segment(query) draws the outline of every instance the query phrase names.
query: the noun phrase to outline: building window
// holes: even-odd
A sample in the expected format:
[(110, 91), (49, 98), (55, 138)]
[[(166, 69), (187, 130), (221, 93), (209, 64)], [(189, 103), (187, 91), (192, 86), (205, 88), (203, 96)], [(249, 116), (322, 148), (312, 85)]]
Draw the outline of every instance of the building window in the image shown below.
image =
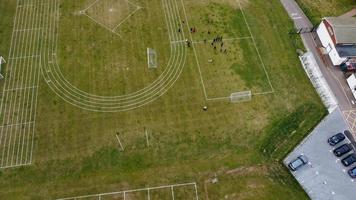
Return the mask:
[(332, 51), (332, 47), (330, 43), (329, 43), (327, 47), (326, 46), (326, 51), (328, 54)]
[(332, 37), (334, 35), (333, 31), (331, 27), (327, 27), (329, 33)]

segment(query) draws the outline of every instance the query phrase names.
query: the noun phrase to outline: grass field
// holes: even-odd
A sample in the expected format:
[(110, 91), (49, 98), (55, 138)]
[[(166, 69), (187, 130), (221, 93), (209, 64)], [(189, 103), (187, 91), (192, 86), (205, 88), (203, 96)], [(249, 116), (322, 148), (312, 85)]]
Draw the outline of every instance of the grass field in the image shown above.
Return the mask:
[(322, 18), (325, 17), (335, 16), (339, 16), (354, 8), (356, 8), (356, 2), (352, 0), (296, 0), (306, 14), (312, 22), (315, 26), (316, 25), (320, 23)]
[[(133, 0), (129, 2), (122, 0), (19, 0), (17, 4), (10, 0), (1, 0), (0, 15), (0, 26), (4, 28), (0, 32), (0, 51), (9, 61), (6, 66), (5, 80), (0, 83), (3, 88), (1, 110), (0, 167), (10, 167), (0, 170), (0, 199), (54, 199), (94, 194), (84, 199), (99, 199), (99, 194), (110, 192), (101, 199), (122, 199), (124, 190), (126, 199), (168, 199), (197, 199), (213, 200), (218, 199), (307, 199), (306, 195), (279, 161), (325, 116), (326, 111), (300, 65), (292, 39), (286, 34), (293, 26), (279, 1), (183, 0)], [(232, 104), (227, 98), (232, 92), (252, 90), (252, 101)], [(147, 47), (157, 51), (157, 69), (149, 69), (147, 62)], [(215, 36), (222, 36), (224, 45), (220, 42), (211, 43)], [(187, 46), (185, 39), (191, 40), (191, 47)], [(195, 33), (189, 32), (192, 27), (197, 28)], [(211, 183), (216, 176), (218, 183)], [(205, 104), (209, 110), (202, 111)]]

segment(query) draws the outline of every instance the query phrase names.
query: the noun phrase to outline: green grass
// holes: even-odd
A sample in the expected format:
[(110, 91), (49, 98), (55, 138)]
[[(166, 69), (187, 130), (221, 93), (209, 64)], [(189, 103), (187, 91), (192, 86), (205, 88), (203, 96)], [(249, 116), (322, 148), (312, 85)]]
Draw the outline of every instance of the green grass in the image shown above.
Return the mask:
[[(0, 56), (3, 56), (5, 59), (8, 55), (9, 47), (10, 46), (11, 36), (13, 21), (13, 14), (15, 13), (16, 7), (16, 1), (8, 0), (1, 1), (1, 3), (7, 6), (1, 6), (0, 9), (1, 16), (0, 21), (1, 28), (0, 31)], [(6, 65), (1, 66), (1, 73), (4, 74), (6, 69)], [(4, 84), (0, 84), (0, 88), (2, 91), (3, 85)]]
[(297, 2), (301, 7), (305, 13), (307, 15), (314, 25), (316, 25), (320, 24), (322, 18), (325, 17), (337, 16), (341, 15), (350, 10), (354, 8), (356, 8), (356, 2), (352, 0), (321, 0), (323, 1), (317, 0), (319, 1), (311, 0), (296, 0)]
[[(44, 80), (40, 81), (37, 113), (33, 165), (0, 171), (0, 199), (53, 199), (57, 198), (196, 181), (200, 199), (225, 199), (283, 199), (300, 200), (308, 197), (276, 158), (280, 159), (289, 151), (321, 120), (326, 111), (300, 64), (293, 41), (288, 34), (293, 25), (279, 1), (257, 0), (243, 5), (246, 17), (275, 90), (273, 94), (253, 97), (251, 102), (232, 104), (226, 101), (205, 102), (193, 49), (187, 49), (187, 58), (184, 69), (179, 79), (167, 93), (152, 103), (130, 111), (111, 113), (102, 113), (86, 111), (67, 103), (53, 93)], [(120, 95), (136, 91), (156, 79), (164, 71), (169, 55), (169, 43), (160, 0), (145, 1), (137, 0), (133, 2), (144, 7), (116, 30), (125, 37), (119, 37), (92, 22), (89, 18), (77, 13), (92, 1), (61, 0), (61, 6), (58, 54), (60, 68), (66, 78), (75, 86), (87, 92), (99, 95)], [(206, 38), (208, 29), (227, 38), (246, 35), (246, 25), (235, 3), (229, 0), (207, 1), (184, 0), (189, 24), (199, 30), (192, 38), (198, 40)], [(255, 71), (258, 67), (250, 65), (257, 56), (250, 53), (254, 51), (251, 45), (227, 44), (239, 55), (231, 54), (226, 57), (220, 54), (213, 54), (216, 60), (226, 64), (223, 69), (217, 67), (210, 71), (212, 79), (221, 70), (226, 70), (226, 75), (215, 80), (227, 85), (216, 84), (208, 90), (215, 94), (235, 88), (252, 87), (267, 83)], [(7, 26), (14, 16), (14, 12), (1, 12), (4, 8), (15, 11), (14, 1), (5, 1), (0, 8), (0, 26), (6, 27), (0, 40), (4, 51), (8, 51), (11, 26)], [(148, 70), (145, 55), (147, 46), (157, 49), (159, 66), (157, 70)], [(191, 188), (177, 188), (177, 199), (186, 199), (192, 195)], [(118, 132), (126, 150), (120, 151), (115, 136)], [(169, 192), (163, 190), (152, 195), (157, 199), (167, 196)], [(204, 184), (216, 174), (219, 180), (216, 184)], [(146, 145), (145, 130), (149, 130), (150, 146)], [(210, 108), (206, 112), (201, 109), (204, 104)], [(212, 49), (202, 51), (197, 44), (197, 51), (206, 53)], [(188, 35), (188, 28), (183, 26), (184, 34)], [(214, 22), (207, 26), (207, 19)], [(285, 141), (282, 147), (278, 141)], [(146, 194), (138, 193), (137, 198)], [(180, 14), (184, 16), (181, 5)], [(262, 147), (268, 150), (263, 153)], [(236, 170), (231, 175), (230, 170)]]
[[(261, 145), (261, 151), (267, 156), (279, 160), (283, 159), (292, 148), (297, 144), (296, 142), (304, 138), (311, 130), (305, 128), (309, 127), (313, 127), (315, 120), (305, 120), (308, 119), (320, 119), (323, 115), (323, 110), (325, 115), (327, 110), (323, 109), (322, 110), (313, 104), (304, 104), (296, 108), (296, 110), (286, 116), (284, 116), (271, 124), (266, 130), (268, 136), (263, 141)], [(311, 123), (310, 125), (304, 125), (307, 123)]]

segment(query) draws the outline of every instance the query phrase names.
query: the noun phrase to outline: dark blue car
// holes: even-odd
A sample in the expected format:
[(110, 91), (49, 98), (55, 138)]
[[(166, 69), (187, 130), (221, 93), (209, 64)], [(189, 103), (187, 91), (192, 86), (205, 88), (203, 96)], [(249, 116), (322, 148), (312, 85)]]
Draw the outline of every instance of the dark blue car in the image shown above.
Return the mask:
[(345, 135), (342, 133), (337, 133), (337, 134), (333, 136), (328, 139), (328, 143), (332, 146), (334, 146), (339, 143), (345, 139)]

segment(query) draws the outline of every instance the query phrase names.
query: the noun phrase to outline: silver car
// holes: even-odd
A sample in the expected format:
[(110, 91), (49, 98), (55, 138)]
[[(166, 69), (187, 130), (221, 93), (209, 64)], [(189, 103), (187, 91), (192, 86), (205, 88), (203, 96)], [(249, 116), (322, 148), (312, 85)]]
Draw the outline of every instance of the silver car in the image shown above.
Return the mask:
[(299, 168), (308, 163), (308, 160), (306, 156), (302, 155), (299, 156), (294, 160), (288, 164), (289, 168), (293, 171), (295, 171)]

